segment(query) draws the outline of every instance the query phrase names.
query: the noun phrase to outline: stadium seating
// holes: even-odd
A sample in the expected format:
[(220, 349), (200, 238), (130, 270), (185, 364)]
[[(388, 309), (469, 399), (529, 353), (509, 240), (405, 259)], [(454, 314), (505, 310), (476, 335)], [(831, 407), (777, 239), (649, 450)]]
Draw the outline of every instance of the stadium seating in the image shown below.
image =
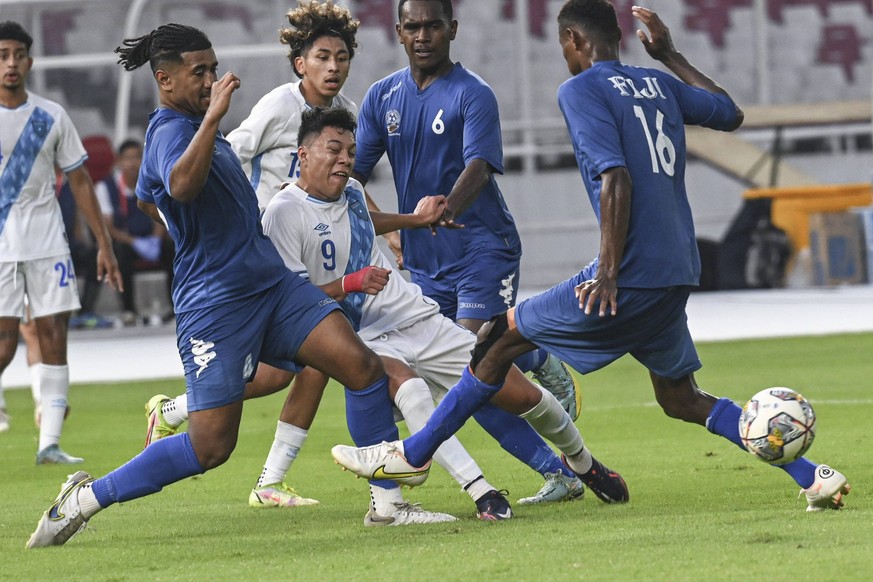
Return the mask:
[(852, 83), (855, 79), (854, 67), (862, 62), (862, 55), (861, 48), (864, 41), (860, 36), (855, 26), (851, 24), (842, 24), (840, 25), (825, 25), (822, 29), (822, 35), (819, 46), (817, 60), (819, 64), (826, 64), (838, 65), (842, 70), (848, 82)]

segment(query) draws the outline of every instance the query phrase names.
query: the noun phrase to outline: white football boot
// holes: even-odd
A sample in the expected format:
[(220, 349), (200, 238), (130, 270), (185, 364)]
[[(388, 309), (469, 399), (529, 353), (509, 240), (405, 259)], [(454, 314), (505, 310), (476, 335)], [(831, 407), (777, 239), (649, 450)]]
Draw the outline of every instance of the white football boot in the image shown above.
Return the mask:
[(421, 508), (419, 504), (404, 503), (394, 503), (395, 511), (389, 516), (379, 516), (371, 506), (364, 518), (364, 525), (368, 527), (381, 526), (394, 526), (453, 522), (458, 520), (454, 516), (444, 513), (427, 511)]
[(402, 441), (384, 442), (366, 447), (355, 447), (340, 445), (335, 446), (330, 450), (336, 463), (360, 477), (378, 480), (384, 479), (393, 480), (402, 485), (412, 487), (422, 484), (427, 478), (431, 463), (430, 459), (421, 467), (415, 467), (406, 460)]
[(845, 476), (826, 465), (821, 465), (816, 468), (814, 482), (808, 489), (801, 489), (801, 493), (806, 495), (808, 506), (806, 511), (810, 512), (821, 511), (825, 509), (839, 510), (843, 505), (843, 496), (848, 494), (851, 489)]
[(51, 507), (43, 514), (36, 529), (26, 544), (26, 549), (62, 545), (86, 527), (87, 520), (82, 514), (78, 496), (79, 491), (82, 486), (93, 481), (92, 476), (82, 470), (68, 477)]

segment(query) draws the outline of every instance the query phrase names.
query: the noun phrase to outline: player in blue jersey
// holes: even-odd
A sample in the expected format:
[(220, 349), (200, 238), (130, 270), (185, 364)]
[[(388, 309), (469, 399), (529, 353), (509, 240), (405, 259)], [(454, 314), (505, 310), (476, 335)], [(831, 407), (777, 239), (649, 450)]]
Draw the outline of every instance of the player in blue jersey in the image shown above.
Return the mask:
[[(488, 320), (514, 305), (519, 284), (521, 245), (516, 227), (494, 176), (503, 173), (502, 144), (497, 101), (492, 90), (479, 76), (451, 60), (450, 47), (458, 29), (450, 0), (399, 0), (396, 30), (408, 56), (409, 66), (375, 83), (367, 92), (360, 111), (355, 177), (365, 184), (378, 161), (386, 152), (392, 168), (400, 212), (410, 212), (422, 197), (432, 194), (446, 195), (449, 203), (441, 224), (453, 226), (456, 220), (465, 227), (433, 235), (425, 230), (401, 233), (403, 265), (426, 294), (438, 302), (442, 313), (475, 332)], [(574, 419), (578, 416), (580, 402), (573, 379), (563, 364), (543, 350), (534, 350), (515, 361), (523, 371), (532, 371), (539, 382), (556, 395)]]
[[(450, 391), (422, 431), (399, 443), (373, 446), (366, 457), (376, 462), (391, 459), (391, 467), (402, 470), (405, 461), (416, 467), (427, 460), (440, 435), (458, 427), (478, 405), (500, 392), (514, 355), (536, 345), (549, 349), (583, 373), (594, 371), (629, 353), (649, 369), (657, 401), (668, 416), (701, 425), (741, 447), (738, 425), (741, 408), (729, 399), (715, 397), (697, 388), (693, 373), (701, 367), (687, 327), (685, 307), (691, 288), (698, 283), (700, 264), (684, 181), (686, 157), (684, 123), (730, 131), (740, 127), (744, 115), (722, 87), (692, 66), (673, 46), (668, 29), (653, 11), (635, 6), (632, 12), (650, 31), (637, 33), (648, 53), (667, 67), (676, 77), (657, 70), (624, 65), (619, 59), (620, 31), (613, 6), (605, 0), (568, 0), (558, 14), (560, 44), (572, 76), (557, 92), (586, 189), (602, 230), (599, 256), (577, 275), (496, 318), (481, 330), (468, 375)], [(850, 488), (843, 474), (802, 458), (781, 467), (804, 489), (810, 511), (840, 508)], [(360, 463), (360, 449), (339, 446), (334, 456), (366, 474), (368, 463)]]
[[(155, 493), (169, 484), (224, 464), (235, 446), (241, 417), (244, 388), (259, 360), (284, 370), (294, 367), (293, 361), (319, 369), (347, 386), (346, 400), (350, 433), (355, 441), (379, 442), (397, 432), (387, 391), (388, 380), (380, 359), (360, 341), (333, 299), (289, 270), (261, 228), (256, 196), (233, 150), (217, 128), (241, 82), (230, 71), (218, 79), (218, 63), (208, 38), (199, 29), (168, 23), (137, 39), (127, 39), (119, 49), (121, 63), (128, 71), (150, 63), (159, 91), (159, 107), (150, 117), (137, 195), (143, 208), (165, 220), (176, 247), (173, 301), (177, 317), (177, 341), (186, 376), (190, 414), (188, 432), (159, 440), (123, 466), (96, 480), (82, 470), (70, 476), (28, 542), (27, 548), (61, 545), (78, 532), (94, 514), (110, 505)], [(417, 476), (409, 473), (391, 477), (414, 484)]]
[[(368, 91), (360, 107), (357, 154), (354, 177), (365, 185), (379, 159), (386, 153), (391, 164), (400, 213), (410, 213), (425, 195), (447, 195), (448, 205), (440, 224), (447, 227), (434, 236), (425, 229), (401, 232), (403, 265), (424, 294), (437, 301), (443, 314), (474, 332), (490, 319), (515, 304), (518, 287), (521, 244), (516, 227), (494, 176), (503, 172), (502, 147), (497, 100), (491, 88), (480, 77), (451, 60), (450, 47), (458, 29), (450, 0), (399, 0), (397, 34), (406, 51), (410, 65), (375, 83)], [(537, 348), (518, 357), (515, 362), (522, 371), (533, 371), (535, 378), (558, 399), (574, 420), (578, 417), (581, 395), (562, 361)], [(500, 441), (538, 442), (531, 428), (489, 405), (476, 413), (476, 420), (495, 436), (502, 430), (507, 434)]]

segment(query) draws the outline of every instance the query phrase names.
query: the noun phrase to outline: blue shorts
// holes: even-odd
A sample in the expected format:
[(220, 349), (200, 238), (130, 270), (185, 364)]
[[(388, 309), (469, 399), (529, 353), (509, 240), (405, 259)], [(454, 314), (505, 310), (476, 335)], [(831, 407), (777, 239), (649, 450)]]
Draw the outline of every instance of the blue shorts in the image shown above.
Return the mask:
[(586, 316), (579, 306), (574, 290), (577, 285), (588, 279), (584, 272), (540, 294), (523, 301), (516, 308), (516, 324), (523, 337), (564, 361), (583, 374), (599, 369), (628, 353), (657, 375), (673, 379), (677, 379), (700, 369), (701, 365), (687, 326), (685, 308), (691, 287), (684, 286), (656, 289), (637, 289), (619, 288), (617, 298), (618, 306), (617, 315), (600, 317), (596, 312)]
[(475, 319), (487, 321), (497, 315), (505, 312), (515, 304), (519, 286), (519, 271), (520, 259), (518, 253), (496, 250), (487, 250), (470, 257), (469, 262), (461, 269), (445, 275), (438, 280), (412, 273), (411, 280), (421, 288), (424, 295), (434, 300), (439, 304), (441, 313), (452, 320), (465, 319)]
[(331, 312), (339, 308), (338, 304), (309, 282), (289, 271), (276, 285), (260, 293), (235, 301), (207, 308), (177, 314), (177, 342), (186, 378), (189, 411), (193, 411), (216, 408), (242, 399), (245, 384), (253, 378), (258, 361), (286, 370), (295, 371), (300, 368), (293, 361), (299, 348), (311, 331)]

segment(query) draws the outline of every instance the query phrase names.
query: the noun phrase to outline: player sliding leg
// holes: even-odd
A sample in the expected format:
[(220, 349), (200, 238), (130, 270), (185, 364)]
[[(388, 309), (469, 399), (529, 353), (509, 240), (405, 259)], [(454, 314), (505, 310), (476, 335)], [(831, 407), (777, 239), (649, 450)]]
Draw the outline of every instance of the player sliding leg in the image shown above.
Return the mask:
[[(700, 390), (697, 386), (692, 373), (677, 380), (671, 380), (652, 373), (651, 377), (658, 401), (669, 416), (703, 425), (712, 433), (721, 436), (746, 451), (740, 437), (739, 421), (743, 409), (729, 398), (716, 398)], [(802, 457), (792, 462), (776, 466), (788, 473), (801, 488), (807, 499), (807, 511), (820, 511), (824, 509), (839, 509), (844, 505), (843, 496), (849, 493), (851, 488), (844, 475), (826, 465), (818, 465)]]
[(539, 433), (552, 442), (564, 453), (567, 464), (602, 501), (613, 503), (626, 502), (629, 498), (628, 490), (622, 478), (595, 459), (584, 445), (581, 435), (564, 409), (551, 394), (533, 385), (512, 364), (513, 358), (533, 348), (515, 329), (508, 332), (507, 314), (501, 314), (481, 329), (470, 367), (465, 370), (459, 383), (450, 390), (422, 429), (403, 441), (388, 442), (368, 447), (359, 448), (337, 445), (331, 451), (338, 464), (361, 476), (370, 476), (390, 465), (399, 473), (418, 470), (427, 463), (438, 446), (463, 426), (473, 413), (493, 398), (496, 405), (527, 420)]

